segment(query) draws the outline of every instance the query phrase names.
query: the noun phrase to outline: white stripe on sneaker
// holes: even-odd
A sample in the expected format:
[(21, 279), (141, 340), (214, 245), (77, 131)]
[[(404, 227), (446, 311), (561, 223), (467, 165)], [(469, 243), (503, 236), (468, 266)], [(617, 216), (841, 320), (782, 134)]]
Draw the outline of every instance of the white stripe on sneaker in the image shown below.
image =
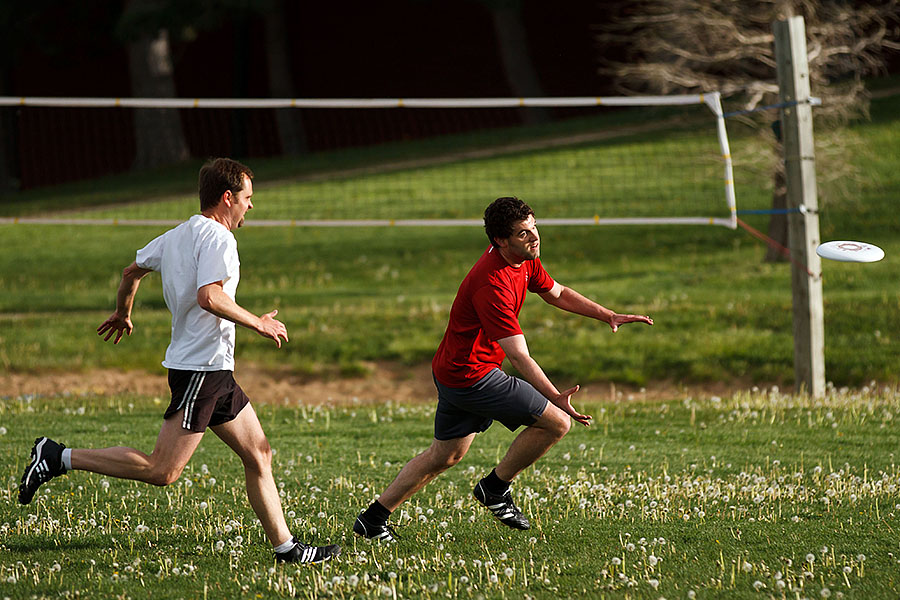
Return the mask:
[(43, 461), (41, 457), (42, 450), (49, 438), (44, 437), (34, 446), (34, 456), (32, 464), (25, 479), (26, 486), (30, 481), (31, 477), (34, 472)]

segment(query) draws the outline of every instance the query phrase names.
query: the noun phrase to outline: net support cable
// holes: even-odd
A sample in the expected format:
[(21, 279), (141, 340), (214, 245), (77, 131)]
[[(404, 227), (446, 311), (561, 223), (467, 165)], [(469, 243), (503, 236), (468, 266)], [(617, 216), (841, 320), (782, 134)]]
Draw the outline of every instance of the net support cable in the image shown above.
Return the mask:
[[(715, 115), (720, 152), (724, 167), (723, 175), (728, 217), (673, 217), (599, 218), (542, 219), (542, 223), (554, 225), (719, 225), (734, 229), (738, 226), (732, 164), (720, 92), (689, 95), (617, 97), (533, 97), (511, 98), (333, 98), (305, 99), (299, 98), (261, 99), (205, 98), (155, 98), (0, 96), (0, 106), (15, 106), (74, 108), (140, 108), (185, 109), (203, 108), (222, 109), (280, 109), (289, 108), (312, 109), (343, 108), (497, 108), (562, 107), (592, 107), (683, 106), (704, 103)], [(483, 225), (479, 219), (374, 219), (370, 220), (249, 220), (246, 225), (269, 226), (424, 226)], [(144, 219), (13, 218), (0, 218), (0, 224), (22, 223), (104, 225), (168, 225), (179, 221)]]

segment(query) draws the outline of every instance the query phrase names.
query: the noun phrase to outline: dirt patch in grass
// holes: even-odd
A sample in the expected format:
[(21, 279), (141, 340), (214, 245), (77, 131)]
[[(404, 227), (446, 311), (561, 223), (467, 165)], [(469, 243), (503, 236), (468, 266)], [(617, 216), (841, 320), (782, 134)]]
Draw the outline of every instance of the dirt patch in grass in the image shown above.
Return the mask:
[[(403, 403), (433, 402), (436, 398), (429, 364), (410, 367), (392, 363), (374, 363), (367, 365), (370, 371), (366, 376), (350, 377), (314, 377), (285, 370), (276, 371), (250, 364), (238, 364), (234, 377), (255, 403), (301, 403), (313, 405), (323, 404), (380, 403), (391, 401)], [(167, 398), (169, 393), (165, 373), (105, 369), (74, 373), (0, 373), (0, 397), (13, 398), (26, 395), (51, 396), (103, 396), (129, 394)], [(731, 381), (701, 385), (685, 385), (675, 382), (656, 382), (641, 388), (602, 382), (588, 383), (573, 397), (573, 404), (597, 401), (666, 401), (715, 396), (726, 398), (738, 391), (750, 389), (753, 385), (749, 382)], [(558, 385), (572, 385), (559, 380)]]

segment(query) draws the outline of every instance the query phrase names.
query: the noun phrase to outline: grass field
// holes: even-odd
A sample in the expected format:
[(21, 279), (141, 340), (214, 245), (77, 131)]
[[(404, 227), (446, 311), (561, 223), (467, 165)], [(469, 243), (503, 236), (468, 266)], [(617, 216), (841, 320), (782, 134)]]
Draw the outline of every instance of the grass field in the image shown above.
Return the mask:
[(16, 504), (17, 482), (34, 436), (45, 432), (72, 446), (125, 444), (150, 449), (164, 406), (149, 398), (0, 399), (0, 460), (7, 468), (0, 494), (0, 598), (319, 598), (323, 597), (510, 598), (895, 598), (900, 590), (900, 468), (897, 459), (900, 394), (896, 389), (867, 389), (837, 393), (817, 403), (770, 390), (709, 399), (678, 398), (661, 404), (619, 403), (584, 407), (596, 417), (593, 428), (578, 427), (514, 484), (514, 494), (534, 526), (527, 533), (505, 529), (471, 498), (471, 488), (496, 462), (513, 436), (498, 424), (477, 439), (466, 458), (403, 506), (395, 517), (402, 539), (396, 545), (377, 545), (354, 537), (349, 528), (355, 516), (387, 484), (406, 461), (430, 443), (433, 408), (425, 405), (257, 406), (275, 452), (275, 473), (292, 530), (311, 541), (342, 544), (344, 554), (336, 561), (317, 567), (275, 566), (261, 530), (244, 497), (241, 462), (210, 433), (179, 480), (165, 489), (75, 471), (46, 485), (27, 508)]
[[(594, 428), (577, 428), (515, 484), (516, 498), (535, 526), (526, 533), (504, 530), (471, 499), (471, 486), (496, 463), (513, 436), (498, 426), (479, 438), (464, 461), (410, 501), (396, 517), (403, 538), (397, 546), (373, 546), (350, 535), (352, 519), (431, 438), (432, 405), (399, 405), (386, 388), (378, 405), (308, 406), (291, 397), (282, 405), (259, 403), (257, 409), (275, 451), (275, 470), (292, 527), (308, 541), (341, 543), (345, 554), (335, 563), (309, 568), (276, 566), (244, 497), (241, 465), (222, 443), (208, 436), (178, 483), (164, 489), (76, 472), (50, 483), (27, 508), (16, 504), (16, 487), (33, 438), (46, 433), (71, 446), (128, 445), (150, 450), (165, 406), (159, 397), (13, 396), (0, 389), (0, 460), (6, 467), (0, 494), (0, 598), (536, 597), (693, 598), (896, 598), (900, 589), (900, 469), (897, 465), (900, 355), (899, 253), (900, 99), (893, 97), (874, 102), (872, 118), (832, 141), (859, 176), (822, 184), (822, 239), (863, 239), (885, 248), (887, 259), (874, 265), (824, 263), (827, 399), (813, 401), (780, 393), (793, 385), (789, 265), (762, 263), (763, 247), (744, 232), (708, 227), (542, 227), (544, 264), (555, 278), (619, 311), (651, 314), (654, 327), (625, 327), (613, 336), (604, 325), (562, 313), (531, 297), (521, 313), (531, 352), (560, 385), (609, 381), (639, 386), (668, 381), (676, 392), (667, 400), (579, 406), (595, 416)], [(246, 228), (238, 233), (243, 268), (238, 300), (256, 313), (278, 308), (292, 339), (282, 351), (247, 331), (238, 332), (238, 361), (326, 378), (364, 374), (375, 360), (414, 366), (428, 363), (440, 339), (457, 285), (487, 243), (479, 228)], [(165, 228), (0, 225), (0, 369), (5, 373), (86, 372), (98, 367), (160, 372), (170, 324), (157, 276), (148, 277), (137, 297), (134, 334), (115, 349), (93, 333), (112, 309), (119, 276), (138, 248)], [(0, 205), (3, 215), (31, 214), (142, 199), (149, 185), (159, 193), (144, 208), (166, 216), (196, 176), (191, 167), (36, 192)], [(757, 143), (737, 130), (733, 144), (739, 200), (745, 208), (765, 208), (769, 189), (750, 175), (763, 162)], [(252, 219), (266, 217), (266, 195), (312, 193), (286, 176), (293, 165), (262, 161), (254, 166), (260, 183)], [(436, 178), (524, 167), (520, 156), (466, 163), (464, 172), (431, 166), (421, 174)], [(311, 158), (306, 170), (364, 168), (373, 151)], [(692, 398), (677, 388), (708, 381), (743, 390), (733, 396)], [(579, 147), (532, 157), (540, 164), (563, 163), (603, 149)], [(403, 159), (400, 146), (383, 149), (387, 160)], [(421, 156), (435, 156), (439, 147), (412, 146)], [(571, 123), (540, 135), (574, 134)], [(746, 217), (752, 226), (765, 230), (765, 217)]]

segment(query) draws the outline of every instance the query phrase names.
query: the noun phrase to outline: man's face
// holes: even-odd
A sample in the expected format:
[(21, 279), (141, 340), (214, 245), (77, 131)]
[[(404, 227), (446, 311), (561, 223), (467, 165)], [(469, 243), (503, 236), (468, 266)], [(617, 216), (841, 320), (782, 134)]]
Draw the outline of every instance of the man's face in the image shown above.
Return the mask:
[(237, 228), (243, 225), (246, 212), (253, 208), (252, 199), (253, 191), (251, 179), (245, 175), (243, 178), (243, 188), (236, 194), (227, 193), (231, 194), (232, 202), (231, 207), (233, 222), (237, 223)]
[[(528, 219), (514, 223), (512, 235), (505, 239), (505, 247), (513, 256), (525, 260), (531, 260), (539, 257), (540, 253), (540, 238), (534, 215), (529, 215)], [(500, 247), (504, 247), (502, 243)]]

